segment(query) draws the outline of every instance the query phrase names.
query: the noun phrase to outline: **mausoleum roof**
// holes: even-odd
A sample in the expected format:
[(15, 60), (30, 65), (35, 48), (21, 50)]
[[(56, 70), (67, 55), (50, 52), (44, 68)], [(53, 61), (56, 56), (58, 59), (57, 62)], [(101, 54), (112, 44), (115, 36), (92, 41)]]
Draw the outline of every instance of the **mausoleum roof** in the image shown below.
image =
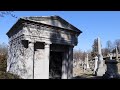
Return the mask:
[(38, 23), (52, 26), (61, 28), (71, 30), (77, 32), (79, 34), (83, 32), (71, 24), (69, 23), (65, 20), (59, 16), (55, 16), (57, 15), (53, 16), (35, 16), (25, 17), (21, 17), (13, 26), (7, 33), (8, 36), (8, 33), (12, 31), (12, 29), (19, 25), (21, 21), (26, 21)]

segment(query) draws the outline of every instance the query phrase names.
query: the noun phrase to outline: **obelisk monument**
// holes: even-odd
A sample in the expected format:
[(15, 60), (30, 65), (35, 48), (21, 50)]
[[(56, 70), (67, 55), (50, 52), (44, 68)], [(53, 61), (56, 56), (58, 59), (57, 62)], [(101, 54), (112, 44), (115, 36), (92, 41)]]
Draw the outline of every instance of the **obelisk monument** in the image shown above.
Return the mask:
[(105, 75), (105, 71), (104, 62), (101, 50), (101, 44), (99, 36), (97, 40), (98, 46), (98, 63), (97, 76), (103, 76), (104, 73)]

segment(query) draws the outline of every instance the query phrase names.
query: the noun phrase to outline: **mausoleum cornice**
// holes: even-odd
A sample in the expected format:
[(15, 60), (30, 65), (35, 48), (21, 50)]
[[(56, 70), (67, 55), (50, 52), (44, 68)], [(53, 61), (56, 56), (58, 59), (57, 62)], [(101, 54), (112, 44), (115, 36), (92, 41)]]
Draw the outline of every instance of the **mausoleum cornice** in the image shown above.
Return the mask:
[(61, 27), (59, 27), (47, 24), (35, 21), (36, 20), (24, 19), (26, 18), (22, 18), (18, 19), (18, 20), (13, 26), (6, 34), (9, 36), (7, 37), (10, 37), (10, 33), (11, 33), (15, 32), (13, 31), (16, 30), (17, 27), (21, 25), (25, 25), (25, 23), (29, 24), (27, 23), (37, 25), (39, 26), (42, 25), (48, 27), (56, 29), (66, 30), (77, 34), (78, 35), (83, 32), (81, 31), (75, 27), (75, 30), (65, 28)]

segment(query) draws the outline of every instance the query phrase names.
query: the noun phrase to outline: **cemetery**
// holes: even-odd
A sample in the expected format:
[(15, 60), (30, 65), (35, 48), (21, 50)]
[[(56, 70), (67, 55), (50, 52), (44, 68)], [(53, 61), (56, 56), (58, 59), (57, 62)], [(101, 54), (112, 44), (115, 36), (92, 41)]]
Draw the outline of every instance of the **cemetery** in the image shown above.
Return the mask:
[[(85, 74), (89, 76), (90, 77), (85, 78), (87, 77), (83, 77), (83, 79), (88, 79), (86, 78), (93, 79), (110, 79), (114, 78), (116, 79), (120, 79), (120, 73), (119, 75), (120, 71), (119, 73), (118, 70), (120, 67), (118, 67), (119, 61), (120, 59), (117, 48), (116, 49), (116, 54), (114, 54), (114, 55), (110, 53), (108, 56), (109, 57), (105, 57), (103, 58), (101, 51), (101, 44), (99, 36), (97, 39), (98, 45), (98, 55), (95, 56), (93, 60), (89, 60), (88, 62), (88, 55), (87, 53), (85, 60), (86, 58), (85, 62), (81, 62), (84, 64), (78, 64), (78, 66), (76, 65), (77, 68), (79, 68), (80, 71), (80, 68), (83, 69), (83, 73), (80, 75), (85, 75)], [(92, 65), (89, 64), (93, 63), (92, 64)], [(77, 79), (79, 78), (78, 76)], [(73, 65), (75, 65), (74, 63)], [(89, 72), (88, 70), (89, 68)]]
[(120, 79), (120, 69), (119, 65), (120, 59), (120, 53), (119, 55), (118, 50), (117, 46), (115, 49), (115, 53), (108, 52), (106, 56), (103, 55), (102, 50), (102, 45), (100, 37), (96, 37), (97, 46), (96, 53), (93, 58), (89, 58), (89, 54), (85, 52), (85, 55), (83, 59), (76, 60), (76, 58), (74, 58), (74, 48), (79, 42), (78, 43), (78, 38), (83, 32), (79, 29), (68, 22), (59, 16), (38, 16), (34, 17), (22, 17), (18, 19), (18, 20), (11, 28), (6, 34), (9, 38), (8, 53), (7, 61), (6, 72), (16, 75), (23, 79), (115, 79)]

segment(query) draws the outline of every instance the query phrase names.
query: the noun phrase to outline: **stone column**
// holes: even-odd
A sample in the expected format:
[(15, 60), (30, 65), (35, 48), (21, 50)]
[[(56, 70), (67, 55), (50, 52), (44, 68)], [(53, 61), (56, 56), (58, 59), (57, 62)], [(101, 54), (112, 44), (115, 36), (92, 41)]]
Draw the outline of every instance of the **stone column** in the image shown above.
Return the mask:
[(101, 44), (99, 36), (98, 39), (98, 57), (99, 63), (99, 67), (103, 67), (103, 57), (101, 51)]
[(44, 63), (43, 70), (43, 74), (44, 72), (42, 79), (49, 79), (49, 62), (50, 50), (50, 44), (46, 43), (45, 44), (45, 53), (44, 51), (45, 55)]
[(34, 79), (34, 42), (30, 42), (28, 48), (29, 48), (29, 52), (27, 53), (31, 56), (29, 56), (27, 62), (28, 60), (26, 67), (27, 65), (28, 70), (27, 68), (28, 72), (27, 70), (28, 74), (27, 77), (28, 75), (28, 79)]
[(68, 57), (69, 55), (68, 64), (68, 79), (71, 79), (73, 76), (73, 46), (71, 46), (70, 45), (69, 50)]
[(101, 55), (101, 46), (100, 37), (98, 37), (98, 54)]
[(68, 54), (69, 53), (65, 52), (63, 57), (62, 68), (62, 78), (60, 79), (67, 79), (67, 78), (68, 72), (67, 74), (68, 66)]
[(7, 63), (7, 67), (6, 72), (9, 72), (11, 60), (10, 57), (11, 59), (11, 55), (10, 48), (11, 50), (10, 45), (9, 43), (8, 50), (8, 54)]

